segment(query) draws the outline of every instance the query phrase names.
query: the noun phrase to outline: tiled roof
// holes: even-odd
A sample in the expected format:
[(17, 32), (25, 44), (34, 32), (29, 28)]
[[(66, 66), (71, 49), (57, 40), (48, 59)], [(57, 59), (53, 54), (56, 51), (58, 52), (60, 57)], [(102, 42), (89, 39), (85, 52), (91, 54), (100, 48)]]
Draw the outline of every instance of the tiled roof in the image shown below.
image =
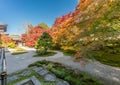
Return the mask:
[(0, 30), (3, 30), (5, 33), (7, 30), (7, 24), (4, 24), (0, 23)]
[(18, 35), (10, 35), (10, 36), (13, 40), (17, 40), (16, 41), (21, 39), (22, 38)]

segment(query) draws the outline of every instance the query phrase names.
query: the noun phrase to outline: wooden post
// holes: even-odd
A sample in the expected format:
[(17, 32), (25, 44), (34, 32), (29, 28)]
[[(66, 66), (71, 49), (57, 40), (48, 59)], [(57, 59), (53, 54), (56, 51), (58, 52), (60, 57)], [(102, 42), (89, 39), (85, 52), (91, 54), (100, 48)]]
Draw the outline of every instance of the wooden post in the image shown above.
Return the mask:
[(5, 49), (3, 47), (2, 49), (1, 52), (2, 50), (1, 55), (1, 85), (7, 85), (7, 77), (6, 64), (5, 51)]

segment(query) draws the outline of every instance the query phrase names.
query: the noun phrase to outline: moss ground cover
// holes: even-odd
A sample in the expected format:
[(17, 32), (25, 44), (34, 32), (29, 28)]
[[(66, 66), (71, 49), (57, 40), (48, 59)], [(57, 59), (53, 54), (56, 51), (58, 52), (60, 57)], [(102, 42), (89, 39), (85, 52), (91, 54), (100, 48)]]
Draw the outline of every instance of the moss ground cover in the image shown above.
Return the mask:
[(87, 54), (89, 58), (92, 58), (104, 64), (117, 67), (120, 67), (120, 47), (118, 46), (114, 46), (116, 47), (106, 47), (102, 50), (100, 50), (96, 51), (98, 50), (94, 51), (92, 50), (88, 51), (88, 54)]
[(42, 85), (56, 85), (56, 82), (60, 79), (56, 78), (58, 79), (54, 82), (46, 82), (44, 81), (44, 77), (43, 76), (39, 76), (37, 73), (32, 70), (32, 68), (28, 68), (28, 69), (23, 70), (19, 72), (18, 72), (8, 75), (8, 77), (10, 77), (14, 75), (20, 75), (22, 72), (27, 71), (31, 71), (31, 74), (28, 76), (19, 76), (19, 79), (16, 80), (7, 84), (8, 85), (13, 85), (25, 79), (27, 79), (33, 76), (34, 76), (39, 80)]
[(58, 53), (54, 52), (47, 52), (44, 54), (40, 54), (42, 55), (38, 54), (37, 54), (32, 57), (45, 57), (52, 56)]
[(12, 55), (17, 55), (27, 53), (29, 52), (21, 51), (15, 51), (17, 52), (13, 52)]
[[(87, 74), (83, 72), (76, 72), (70, 69), (68, 69), (62, 65), (58, 63), (48, 62), (50, 61), (42, 60), (44, 61), (39, 61), (34, 63), (30, 65), (29, 66), (29, 67), (36, 66), (42, 66), (50, 71), (55, 74), (58, 78), (68, 81), (70, 84), (71, 85), (102, 85), (102, 84), (98, 82), (98, 81)], [(43, 65), (44, 63), (44, 67)]]

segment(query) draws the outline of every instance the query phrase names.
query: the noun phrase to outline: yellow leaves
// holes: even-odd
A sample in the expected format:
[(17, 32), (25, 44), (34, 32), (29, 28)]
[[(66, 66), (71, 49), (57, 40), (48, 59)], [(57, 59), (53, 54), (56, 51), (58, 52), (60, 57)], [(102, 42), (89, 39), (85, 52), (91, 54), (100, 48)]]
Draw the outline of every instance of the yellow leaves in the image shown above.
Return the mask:
[(110, 0), (112, 2), (115, 0)]
[(61, 48), (64, 50), (74, 50), (74, 47), (72, 46), (62, 46)]

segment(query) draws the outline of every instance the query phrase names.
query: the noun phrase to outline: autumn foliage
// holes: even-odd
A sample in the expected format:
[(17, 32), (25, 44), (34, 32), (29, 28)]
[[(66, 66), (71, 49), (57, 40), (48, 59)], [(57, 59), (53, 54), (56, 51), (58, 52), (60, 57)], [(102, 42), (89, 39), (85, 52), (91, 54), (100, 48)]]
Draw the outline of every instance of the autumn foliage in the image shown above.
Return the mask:
[[(115, 38), (116, 37), (112, 35), (114, 34), (117, 36), (116, 34), (119, 34), (120, 31), (118, 30), (119, 28), (119, 20), (118, 20), (120, 16), (118, 15), (120, 14), (119, 9), (119, 3), (118, 5), (119, 0), (80, 0), (75, 10), (75, 11), (69, 13), (60, 17), (56, 18), (56, 19), (51, 29), (45, 29), (39, 26), (32, 27), (28, 27), (28, 31), (24, 34), (22, 34), (22, 42), (24, 42), (26, 46), (33, 47), (34, 47), (39, 38), (42, 34), (44, 32), (48, 32), (51, 36), (53, 40), (55, 46), (61, 48), (59, 49), (68, 50), (72, 50), (80, 52), (82, 50), (85, 54), (86, 49), (89, 49), (91, 45), (92, 46), (96, 46), (94, 44), (100, 45), (99, 44), (100, 43), (104, 43), (104, 40), (111, 37)], [(98, 38), (100, 41), (98, 44), (97, 40)], [(116, 24), (113, 24), (114, 23)]]
[(49, 29), (43, 29), (42, 27), (38, 26), (32, 27), (32, 28), (28, 26), (28, 31), (26, 33), (22, 34), (21, 40), (24, 44), (25, 43), (26, 46), (30, 47), (34, 47), (36, 42), (37, 42), (39, 38), (43, 33), (44, 32), (46, 32), (51, 33)]
[(1, 38), (2, 44), (3, 46), (7, 46), (9, 43), (13, 42), (12, 38), (10, 37), (8, 36), (10, 35), (2, 34)]

